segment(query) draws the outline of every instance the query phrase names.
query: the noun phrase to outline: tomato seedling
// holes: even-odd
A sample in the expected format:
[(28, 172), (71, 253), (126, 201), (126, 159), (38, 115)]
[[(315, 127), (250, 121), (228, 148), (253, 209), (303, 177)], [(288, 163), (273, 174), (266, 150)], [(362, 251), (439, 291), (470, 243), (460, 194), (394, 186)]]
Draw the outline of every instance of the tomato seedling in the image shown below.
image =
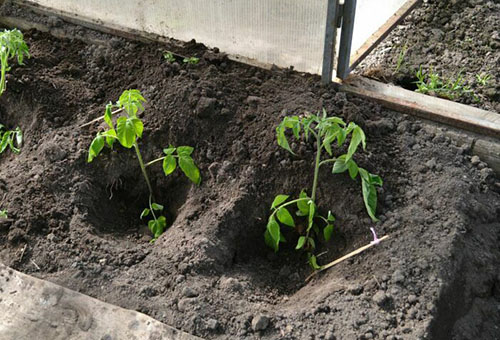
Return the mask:
[(8, 218), (7, 211), (8, 210), (0, 210), (0, 218)]
[[(109, 128), (105, 131), (97, 133), (90, 146), (87, 161), (90, 162), (101, 153), (105, 145), (111, 149), (116, 141), (125, 148), (134, 148), (141, 170), (149, 191), (149, 206), (143, 210), (140, 216), (141, 219), (151, 214), (152, 218), (148, 223), (148, 227), (153, 234), (155, 240), (163, 233), (166, 227), (166, 220), (165, 216), (159, 215), (164, 208), (161, 204), (155, 203), (153, 189), (147, 171), (147, 167), (162, 161), (164, 174), (168, 176), (176, 169), (178, 165), (185, 175), (193, 182), (198, 185), (201, 180), (200, 173), (191, 156), (193, 148), (189, 146), (169, 147), (163, 150), (165, 155), (147, 163), (144, 162), (139, 148), (138, 141), (142, 136), (144, 128), (143, 121), (138, 117), (138, 113), (144, 111), (143, 103), (146, 101), (139, 91), (134, 89), (124, 91), (117, 102), (107, 104), (103, 118)], [(118, 116), (115, 123), (114, 115)]]
[(2, 153), (9, 147), (13, 153), (17, 154), (20, 152), (20, 148), (22, 144), (23, 136), (22, 132), (18, 126), (15, 130), (5, 130), (4, 125), (0, 124), (0, 154)]
[(17, 29), (11, 30), (5, 30), (0, 33), (0, 59), (1, 67), (0, 90), (0, 96), (6, 89), (6, 74), (10, 69), (8, 62), (12, 59), (16, 57), (18, 65), (23, 65), (23, 61), (25, 56), (29, 58), (30, 56), (28, 47), (24, 40), (23, 34)]
[[(294, 138), (298, 140), (302, 136), (307, 142), (311, 136), (315, 139), (316, 151), (313, 182), (310, 197), (305, 190), (301, 191), (299, 198), (290, 201), (288, 195), (277, 195), (271, 205), (272, 212), (269, 218), (264, 236), (266, 244), (277, 252), (279, 248), (279, 244), (286, 241), (281, 230), (281, 225), (294, 228), (300, 235), (296, 246), (297, 250), (302, 249), (307, 251), (310, 265), (315, 269), (320, 268), (313, 253), (316, 247), (315, 236), (322, 234), (326, 242), (330, 239), (333, 231), (335, 218), (330, 210), (326, 217), (320, 215), (317, 208), (316, 199), (318, 184), (318, 177), (321, 166), (333, 163), (332, 174), (347, 172), (353, 180), (359, 175), (361, 179), (363, 200), (368, 214), (374, 222), (378, 220), (375, 215), (377, 203), (377, 192), (375, 187), (383, 184), (381, 178), (358, 166), (353, 157), (361, 144), (364, 150), (366, 146), (366, 138), (362, 128), (352, 122), (347, 125), (340, 117), (328, 117), (326, 112), (323, 108), (323, 115), (308, 114), (304, 117), (293, 116), (285, 117), (276, 129), (278, 145), (293, 154), (286, 135), (286, 130), (291, 130)], [(346, 154), (334, 158), (332, 147), (336, 144), (339, 148), (345, 143), (350, 134), (350, 142)], [(306, 218), (307, 222), (304, 230), (300, 230), (288, 208), (296, 206), (296, 216)], [(322, 160), (322, 156), (325, 151), (327, 155), (326, 159)], [(322, 233), (319, 226), (322, 225)]]

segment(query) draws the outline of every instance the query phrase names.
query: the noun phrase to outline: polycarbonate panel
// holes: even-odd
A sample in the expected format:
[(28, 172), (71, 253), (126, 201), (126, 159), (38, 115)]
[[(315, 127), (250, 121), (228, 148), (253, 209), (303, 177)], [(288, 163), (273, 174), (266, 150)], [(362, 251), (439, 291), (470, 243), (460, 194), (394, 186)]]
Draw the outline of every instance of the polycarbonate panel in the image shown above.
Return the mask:
[(293, 66), (296, 70), (314, 73), (321, 73), (326, 18), (327, 0), (83, 0), (30, 0), (30, 2), (78, 16), (84, 19), (88, 18), (124, 27), (148, 32), (185, 41), (194, 39), (210, 47), (216, 47), (229, 54), (243, 56), (263, 63), (286, 67)]
[(383, 25), (385, 24), (387, 20), (399, 10), (408, 0), (357, 0), (356, 13), (351, 51), (351, 55), (363, 45), (365, 41)]

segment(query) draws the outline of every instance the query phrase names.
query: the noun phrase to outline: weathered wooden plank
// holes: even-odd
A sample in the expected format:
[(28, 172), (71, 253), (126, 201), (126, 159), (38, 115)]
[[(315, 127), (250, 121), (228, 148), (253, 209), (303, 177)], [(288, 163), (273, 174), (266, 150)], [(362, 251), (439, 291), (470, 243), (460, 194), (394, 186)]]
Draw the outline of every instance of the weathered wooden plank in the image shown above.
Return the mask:
[(26, 340), (30, 339), (51, 340), (134, 340), (195, 340), (199, 338), (173, 328), (141, 313), (125, 309), (109, 304), (49, 282), (26, 275), (0, 264), (0, 339), (11, 340)]
[(375, 47), (377, 47), (380, 42), (387, 37), (392, 30), (423, 0), (408, 0), (394, 15), (389, 18), (389, 20), (367, 39), (365, 43), (351, 56), (350, 61), (350, 69), (354, 69)]
[(500, 114), (483, 110), (470, 106), (439, 98), (407, 90), (397, 86), (380, 82), (362, 77), (356, 76), (339, 85), (340, 90), (360, 96), (364, 98), (375, 100), (384, 106), (395, 110), (453, 126), (497, 138), (500, 138)]

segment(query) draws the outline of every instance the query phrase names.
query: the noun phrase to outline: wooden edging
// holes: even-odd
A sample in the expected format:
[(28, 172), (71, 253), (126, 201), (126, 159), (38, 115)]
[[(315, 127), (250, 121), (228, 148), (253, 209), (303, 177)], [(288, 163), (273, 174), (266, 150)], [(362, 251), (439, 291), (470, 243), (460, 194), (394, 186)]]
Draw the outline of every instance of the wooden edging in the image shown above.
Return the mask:
[(422, 0), (408, 0), (398, 11), (387, 20), (385, 24), (380, 27), (376, 32), (372, 34), (358, 50), (351, 56), (350, 61), (350, 69), (354, 69), (377, 45), (384, 39), (385, 39), (395, 26), (399, 24)]
[(145, 339), (168, 340), (201, 340), (201, 339), (166, 325), (144, 314), (134, 311), (121, 308), (68, 289), (47, 281), (41, 280), (16, 271), (0, 263), (0, 339), (65, 339), (69, 340), (86, 339)]

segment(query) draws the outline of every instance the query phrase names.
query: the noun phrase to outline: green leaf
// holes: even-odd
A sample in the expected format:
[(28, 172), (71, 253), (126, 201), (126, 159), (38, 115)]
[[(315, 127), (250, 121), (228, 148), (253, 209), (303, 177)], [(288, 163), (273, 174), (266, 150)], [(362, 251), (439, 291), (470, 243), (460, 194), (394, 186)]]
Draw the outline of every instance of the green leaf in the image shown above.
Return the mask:
[(106, 142), (111, 149), (113, 145), (116, 140), (117, 136), (116, 135), (116, 131), (113, 129), (111, 129), (107, 131), (102, 135), (106, 138)]
[[(177, 148), (177, 154), (180, 156), (190, 156), (192, 153), (194, 149), (193, 147), (189, 146), (181, 146)], [(167, 149), (168, 150), (172, 148)]]
[(119, 107), (123, 108), (130, 116), (135, 116), (139, 110), (143, 111), (144, 109), (142, 103), (146, 101), (139, 91), (135, 89), (125, 90), (120, 97), (118, 103)]
[(375, 215), (376, 211), (377, 203), (377, 194), (375, 186), (373, 184), (366, 180), (362, 177), (362, 190), (363, 198), (368, 215), (369, 215), (374, 222), (378, 221), (378, 220)]
[(177, 164), (175, 157), (171, 155), (169, 155), (165, 157), (163, 161), (163, 170), (166, 176), (167, 176), (173, 172), (176, 168)]
[(352, 179), (355, 179), (359, 171), (359, 169), (356, 163), (351, 159), (347, 162), (347, 167), (349, 171), (349, 174)]
[(279, 248), (280, 234), (280, 229), (279, 225), (274, 218), (270, 218), (268, 223), (267, 225), (267, 229), (270, 235), (273, 242), (273, 249), (277, 252)]
[(343, 156), (339, 156), (335, 162), (332, 169), (332, 173), (341, 173), (345, 172), (348, 168), (347, 164), (346, 163), (346, 155), (341, 155)]
[(23, 141), (23, 133), (22, 131), (18, 126), (14, 131), (15, 134), (16, 144), (19, 148), (22, 145)]
[(111, 129), (113, 129), (114, 128), (112, 120), (112, 104), (110, 103), (106, 105), (106, 107), (104, 117), (105, 122), (106, 122)]
[(317, 261), (316, 256), (313, 255), (309, 253), (308, 256), (308, 260), (310, 265), (314, 270), (318, 270), (322, 268), (317, 264)]
[(138, 138), (141, 138), (142, 136), (143, 131), (144, 127), (142, 122), (140, 119), (136, 118), (131, 118), (132, 124), (134, 125), (135, 131), (136, 134)]
[(324, 239), (327, 241), (329, 241), (333, 232), (333, 230), (334, 226), (332, 224), (328, 224), (323, 230)]
[(270, 234), (267, 228), (264, 234), (265, 244), (269, 247), (276, 251), (276, 248), (275, 243)]
[(158, 211), (162, 211), (164, 208), (164, 206), (156, 203), (152, 203), (151, 208), (152, 206), (153, 210)]
[(285, 149), (291, 153), (294, 154), (290, 147), (287, 139), (285, 133), (285, 127), (283, 123), (283, 121), (276, 129), (276, 130), (278, 145)]
[(148, 222), (148, 226), (154, 237), (154, 239), (157, 239), (164, 231), (166, 227), (166, 219), (164, 216), (160, 216), (155, 220), (151, 220)]
[(275, 209), (278, 206), (285, 202), (289, 197), (289, 195), (277, 195), (272, 203), (271, 208), (271, 209)]
[(99, 155), (104, 146), (104, 139), (99, 133), (94, 139), (91, 144), (89, 150), (88, 158), (87, 160), (89, 163), (93, 161), (93, 159)]
[(300, 212), (300, 216), (307, 216), (309, 213), (309, 208), (308, 201), (304, 199), (309, 198), (305, 191), (303, 190), (302, 190), (299, 196), (300, 199), (303, 199), (297, 202), (297, 206)]
[(303, 248), (304, 244), (305, 244), (306, 238), (305, 236), (300, 236), (299, 238), (295, 249), (298, 250), (302, 248)]
[(167, 155), (171, 155), (175, 152), (176, 148), (172, 146), (168, 146), (170, 147), (168, 148), (163, 149), (163, 152)]
[(308, 245), (309, 243), (310, 249), (314, 250), (316, 247), (314, 239), (312, 237), (308, 237), (307, 240)]
[(366, 149), (366, 138), (364, 133), (362, 129), (358, 126), (356, 126), (353, 130), (350, 144), (349, 146), (347, 155), (346, 160), (350, 160), (356, 151), (360, 143), (362, 143), (363, 149)]
[(150, 211), (148, 208), (145, 208), (142, 212), (140, 216), (140, 219), (149, 215)]
[(284, 224), (291, 227), (295, 227), (294, 219), (293, 218), (289, 211), (285, 208), (281, 207), (283, 208), (279, 208), (276, 214), (279, 221)]
[(315, 203), (311, 200), (309, 201), (308, 202), (309, 207), (308, 222), (308, 226), (307, 230), (309, 231), (312, 227), (314, 223), (314, 218), (316, 214), (316, 207)]
[(127, 148), (131, 148), (135, 142), (137, 137), (134, 122), (129, 118), (123, 117), (119, 117), (117, 121), (117, 127), (116, 131), (117, 133), (117, 137), (121, 145)]
[(189, 156), (184, 156), (179, 153), (179, 149), (181, 149), (181, 147), (179, 147), (177, 151), (179, 155), (179, 160), (178, 158), (179, 166), (186, 176), (194, 183), (198, 185), (201, 181), (200, 173), (199, 170), (194, 163), (193, 159)]
[(383, 181), (381, 177), (377, 175), (371, 174), (370, 175), (370, 183), (374, 184), (375, 185), (381, 186), (383, 185)]
[(8, 218), (7, 211), (8, 210), (0, 210), (0, 218)]
[(327, 221), (332, 222), (336, 221), (335, 220), (335, 217), (334, 216), (331, 212), (331, 211), (328, 212)]

